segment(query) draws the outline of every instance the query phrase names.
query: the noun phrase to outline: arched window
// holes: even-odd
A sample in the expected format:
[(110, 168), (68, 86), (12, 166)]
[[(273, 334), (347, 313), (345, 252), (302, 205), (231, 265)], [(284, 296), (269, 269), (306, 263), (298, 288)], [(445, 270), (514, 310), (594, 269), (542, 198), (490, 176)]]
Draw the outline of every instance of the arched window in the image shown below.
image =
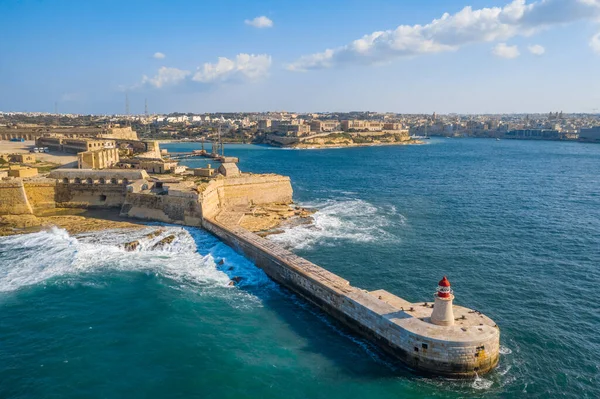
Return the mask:
[(111, 178), (110, 181), (111, 184), (117, 184), (117, 179), (115, 178)]
[(105, 184), (105, 178), (101, 177), (100, 179), (99, 177), (99, 184)]
[(93, 184), (93, 179), (91, 178), (87, 178), (86, 181), (87, 184)]
[(65, 178), (62, 179), (62, 181), (64, 184), (68, 184), (69, 183), (69, 179), (65, 177)]
[(74, 180), (74, 183), (77, 184), (81, 184), (81, 179), (78, 177), (77, 176)]
[(128, 179), (126, 178), (125, 177), (122, 181), (123, 184), (126, 185), (128, 184)]

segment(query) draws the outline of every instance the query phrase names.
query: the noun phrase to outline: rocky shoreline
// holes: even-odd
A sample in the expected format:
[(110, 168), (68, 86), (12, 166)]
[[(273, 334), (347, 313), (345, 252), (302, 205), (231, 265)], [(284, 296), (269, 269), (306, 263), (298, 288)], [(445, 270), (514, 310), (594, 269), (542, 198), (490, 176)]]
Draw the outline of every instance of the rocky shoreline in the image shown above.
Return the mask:
[(106, 214), (107, 218), (100, 217), (97, 213), (81, 212), (81, 214), (62, 214), (59, 210), (53, 214), (39, 215), (4, 215), (0, 216), (0, 236), (4, 236), (22, 234), (26, 234), (36, 232), (54, 227), (62, 228), (73, 235), (93, 231), (116, 229), (140, 229), (147, 226), (136, 221), (122, 220), (117, 220), (113, 214)]

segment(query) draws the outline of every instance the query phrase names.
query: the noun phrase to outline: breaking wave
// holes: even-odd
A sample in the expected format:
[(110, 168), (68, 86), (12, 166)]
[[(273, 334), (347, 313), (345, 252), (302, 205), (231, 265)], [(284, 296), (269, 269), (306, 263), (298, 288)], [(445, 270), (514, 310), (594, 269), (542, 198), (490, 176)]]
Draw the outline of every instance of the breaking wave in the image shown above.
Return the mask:
[(492, 387), (493, 383), (494, 382), (486, 378), (481, 377), (477, 375), (472, 384), (472, 388), (478, 390), (487, 390)]
[[(209, 289), (211, 295), (220, 295), (213, 289), (218, 288), (223, 296), (231, 297), (231, 292), (236, 292), (237, 298), (230, 298), (242, 306), (246, 301), (261, 302), (246, 290), (230, 289), (231, 277), (241, 277), (238, 286), (255, 288), (270, 287), (274, 285), (261, 270), (253, 266), (251, 262), (207, 233), (198, 229), (169, 226), (153, 226), (138, 230), (111, 230), (71, 236), (64, 230), (57, 228), (30, 234), (5, 237), (0, 238), (0, 256), (3, 260), (3, 266), (0, 270), (0, 292), (9, 292), (31, 285), (70, 281), (79, 276), (88, 276), (94, 273), (129, 272), (133, 271), (149, 273), (170, 280), (175, 288), (192, 290), (200, 295)], [(123, 244), (132, 241), (140, 243), (133, 251), (126, 251)]]
[(384, 209), (380, 209), (365, 201), (358, 199), (348, 200), (329, 200), (318, 202), (300, 204), (304, 207), (318, 209), (313, 216), (314, 222), (309, 225), (299, 225), (284, 229), (283, 233), (269, 236), (269, 239), (280, 244), (289, 249), (310, 249), (317, 241), (320, 245), (333, 246), (340, 242), (365, 242), (382, 241), (386, 242), (399, 239), (386, 230), (386, 227), (396, 224), (403, 225), (407, 223), (405, 217), (398, 213), (395, 207), (388, 207)]

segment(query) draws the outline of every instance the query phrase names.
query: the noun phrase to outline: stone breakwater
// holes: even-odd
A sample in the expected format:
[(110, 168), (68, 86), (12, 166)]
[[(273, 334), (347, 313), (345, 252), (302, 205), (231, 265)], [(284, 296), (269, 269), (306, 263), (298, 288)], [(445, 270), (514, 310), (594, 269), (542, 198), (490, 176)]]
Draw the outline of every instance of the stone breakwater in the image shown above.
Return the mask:
[(201, 226), (253, 261), (274, 280), (302, 296), (356, 332), (368, 338), (385, 351), (414, 369), (448, 377), (469, 378), (489, 372), (497, 365), (499, 358), (499, 329), (493, 321), (479, 312), (458, 306), (453, 307), (457, 322), (452, 326), (441, 326), (429, 322), (433, 307), (428, 303), (411, 303), (384, 290), (370, 292), (351, 286), (348, 281), (296, 255), (261, 237), (233, 224), (223, 224), (211, 219), (204, 219)]

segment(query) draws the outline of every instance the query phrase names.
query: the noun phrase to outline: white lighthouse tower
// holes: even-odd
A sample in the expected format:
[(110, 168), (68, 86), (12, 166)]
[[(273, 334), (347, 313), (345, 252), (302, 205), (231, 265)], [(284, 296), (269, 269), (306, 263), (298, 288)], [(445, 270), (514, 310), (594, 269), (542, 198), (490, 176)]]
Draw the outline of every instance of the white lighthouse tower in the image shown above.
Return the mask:
[(431, 316), (431, 322), (434, 324), (444, 326), (450, 326), (454, 324), (454, 318), (452, 304), (454, 297), (450, 283), (445, 275), (438, 285), (437, 291), (434, 295), (435, 301), (433, 310)]

